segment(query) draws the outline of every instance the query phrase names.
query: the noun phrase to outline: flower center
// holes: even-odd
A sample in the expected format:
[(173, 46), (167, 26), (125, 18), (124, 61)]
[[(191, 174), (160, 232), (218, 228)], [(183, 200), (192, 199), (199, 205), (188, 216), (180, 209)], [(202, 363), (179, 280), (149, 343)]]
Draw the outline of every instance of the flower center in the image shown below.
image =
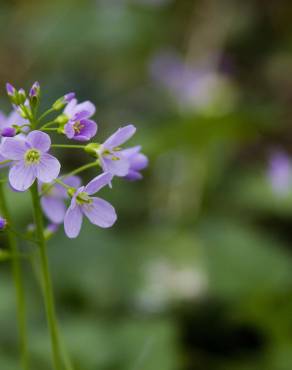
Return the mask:
[(84, 127), (83, 123), (82, 125), (80, 121), (76, 121), (73, 126), (74, 130), (74, 131), (76, 134), (80, 134), (81, 131)]
[(39, 151), (36, 149), (29, 149), (25, 154), (25, 161), (27, 165), (29, 165), (39, 163), (41, 155), (40, 151)]
[(101, 154), (104, 156), (109, 157), (110, 157), (111, 160), (116, 161), (120, 160), (120, 157), (114, 153), (116, 152), (116, 153), (120, 151), (122, 149), (117, 147), (112, 150), (106, 149), (103, 150)]
[(92, 203), (92, 199), (91, 198), (88, 194), (89, 193), (83, 192), (81, 192), (81, 194), (80, 192), (76, 198), (76, 201), (78, 205), (86, 204), (90, 204)]

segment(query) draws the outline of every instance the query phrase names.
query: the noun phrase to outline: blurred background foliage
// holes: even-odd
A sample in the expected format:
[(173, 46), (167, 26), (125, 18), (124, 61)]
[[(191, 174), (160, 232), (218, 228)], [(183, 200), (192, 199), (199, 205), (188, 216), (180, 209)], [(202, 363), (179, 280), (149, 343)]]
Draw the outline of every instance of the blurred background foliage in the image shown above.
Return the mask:
[[(0, 55), (1, 109), (8, 113), (9, 107), (4, 90), (5, 81), (28, 88), (36, 79), (41, 82), (44, 107), (68, 91), (76, 91), (80, 100), (89, 99), (96, 103), (100, 142), (122, 124), (133, 122), (139, 129), (131, 144), (142, 143), (144, 151), (151, 159), (143, 181), (132, 184), (116, 179), (113, 191), (105, 190), (106, 196), (116, 207), (120, 218), (112, 230), (101, 230), (87, 223), (77, 241), (66, 239), (61, 229), (50, 242), (49, 250), (59, 316), (65, 343), (77, 370), (290, 370), (292, 366), (292, 244), (291, 224), (292, 212), (292, 187), (282, 191), (274, 188), (269, 168), (273, 151), (292, 153), (291, 101), (292, 97), (292, 25), (292, 5), (291, 1), (229, 0), (52, 0), (48, 1), (2, 0), (0, 6)], [(9, 262), (0, 264), (0, 369), (19, 370), (13, 289)], [(50, 370), (49, 345), (40, 293), (31, 264), (24, 261), (30, 330), (30, 348), (34, 369)], [(22, 194), (10, 193), (10, 204), (16, 221), (23, 230), (31, 221), (30, 199)], [(88, 159), (74, 151), (60, 152), (55, 153), (70, 170)], [(23, 251), (34, 250), (32, 246), (24, 242)], [(5, 238), (1, 237), (1, 248), (5, 249)]]

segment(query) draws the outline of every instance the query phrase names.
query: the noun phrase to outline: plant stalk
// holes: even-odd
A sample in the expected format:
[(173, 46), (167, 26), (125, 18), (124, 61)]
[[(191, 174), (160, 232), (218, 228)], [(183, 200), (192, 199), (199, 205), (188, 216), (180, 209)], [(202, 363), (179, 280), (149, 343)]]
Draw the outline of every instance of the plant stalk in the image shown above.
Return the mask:
[[(28, 346), (27, 333), (26, 310), (26, 304), (25, 299), (23, 279), (21, 266), (21, 262), (19, 256), (17, 245), (17, 241), (12, 231), (11, 231), (9, 227), (7, 229), (7, 238), (10, 250), (12, 256), (11, 260), (12, 272), (14, 281), (16, 296), (17, 317), (19, 334), (19, 342), (21, 361), (22, 368), (25, 370), (29, 370), (29, 359)], [(7, 221), (10, 226), (11, 223), (11, 218), (9, 208), (6, 200), (5, 193), (3, 186), (3, 183), (0, 183), (0, 207), (3, 213), (3, 215)]]
[(45, 304), (47, 319), (48, 326), (50, 334), (51, 342), (51, 346), (54, 366), (56, 370), (63, 370), (62, 357), (62, 352), (59, 338), (59, 334), (58, 325), (56, 317), (53, 289), (50, 275), (49, 266), (46, 247), (46, 243), (44, 235), (43, 216), (40, 204), (40, 199), (39, 197), (37, 183), (35, 182), (31, 188), (31, 192), (36, 230), (37, 237), (40, 255), (40, 263), (43, 287), (43, 292)]

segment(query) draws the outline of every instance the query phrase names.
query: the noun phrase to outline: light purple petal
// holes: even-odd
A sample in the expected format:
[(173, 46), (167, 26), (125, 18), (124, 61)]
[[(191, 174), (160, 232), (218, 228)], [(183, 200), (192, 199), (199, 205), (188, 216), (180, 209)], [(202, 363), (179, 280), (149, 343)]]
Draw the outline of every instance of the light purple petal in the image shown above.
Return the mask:
[(104, 173), (96, 177), (87, 184), (84, 190), (90, 195), (94, 194), (100, 190), (100, 189), (109, 184), (113, 176), (109, 173)]
[(130, 170), (129, 172), (124, 178), (129, 181), (135, 181), (140, 180), (144, 177), (138, 172), (133, 170)]
[(90, 221), (92, 223), (100, 227), (105, 228), (111, 227), (115, 222), (117, 218), (117, 216), (114, 208), (111, 204), (104, 200), (100, 198), (91, 198), (93, 203), (84, 205), (81, 206), (82, 210), (82, 211)]
[(85, 102), (78, 104), (77, 105), (75, 109), (75, 113), (80, 113), (78, 112), (86, 111), (87, 113), (86, 118), (88, 118), (94, 115), (96, 110), (95, 105), (89, 101), (85, 101)]
[(48, 219), (54, 223), (58, 224), (63, 222), (66, 210), (65, 204), (64, 203), (62, 199), (44, 196), (43, 198), (42, 196), (41, 202), (42, 208), (44, 212)]
[(34, 165), (30, 165), (26, 166), (24, 161), (19, 161), (18, 163), (12, 166), (9, 172), (9, 181), (12, 188), (18, 191), (24, 191), (28, 189), (33, 183), (36, 177), (36, 166)]
[(76, 207), (69, 207), (65, 215), (64, 222), (64, 228), (66, 235), (70, 238), (76, 238), (79, 234), (81, 229), (83, 216), (81, 211), (79, 207), (75, 206)]
[(41, 151), (42, 152), (47, 152), (49, 149), (51, 145), (51, 140), (49, 135), (43, 132), (36, 130), (34, 131), (32, 131), (28, 134), (26, 139), (29, 144), (30, 144), (32, 148), (35, 148)]
[(41, 157), (40, 162), (36, 167), (37, 170), (36, 175), (37, 173), (37, 178), (44, 183), (48, 183), (52, 181), (58, 177), (60, 170), (60, 164), (58, 160), (50, 154), (44, 153)]
[(120, 158), (117, 160), (112, 160), (111, 157), (102, 157), (101, 160), (101, 164), (104, 171), (104, 172), (108, 172), (112, 174), (113, 175), (122, 177), (127, 175), (129, 171), (130, 165), (129, 160), (115, 153), (116, 157)]
[(14, 160), (18, 160), (23, 158), (25, 153), (28, 149), (24, 140), (20, 140), (16, 138), (5, 138), (2, 143), (0, 147), (0, 154), (4, 156), (5, 158)]
[(67, 105), (64, 110), (64, 114), (71, 118), (74, 114), (75, 108), (77, 104), (77, 99), (72, 99)]
[(127, 125), (127, 126), (120, 128), (103, 143), (104, 147), (110, 149), (114, 148), (119, 146), (128, 140), (133, 136), (136, 131), (136, 129), (134, 125)]
[(70, 121), (65, 125), (64, 130), (65, 134), (67, 137), (67, 138), (71, 139), (73, 138), (75, 133), (74, 128), (74, 122)]
[(124, 156), (129, 159), (139, 153), (141, 149), (141, 146), (139, 145), (137, 146), (132, 147), (125, 149), (124, 149), (121, 151), (123, 155)]

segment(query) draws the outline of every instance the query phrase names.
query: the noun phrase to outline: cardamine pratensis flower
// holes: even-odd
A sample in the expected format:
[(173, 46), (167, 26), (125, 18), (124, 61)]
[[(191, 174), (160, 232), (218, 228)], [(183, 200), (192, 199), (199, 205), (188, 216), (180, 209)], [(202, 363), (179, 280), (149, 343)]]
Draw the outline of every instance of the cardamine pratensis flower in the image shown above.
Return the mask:
[(63, 114), (67, 117), (68, 122), (64, 125), (64, 133), (69, 139), (73, 139), (79, 141), (87, 141), (94, 137), (97, 131), (97, 125), (95, 121), (88, 119), (93, 116), (96, 110), (94, 104), (88, 101), (78, 104), (77, 99), (72, 99), (69, 103), (64, 110)]
[(83, 216), (87, 217), (91, 223), (100, 227), (105, 228), (111, 227), (115, 222), (117, 218), (115, 210), (111, 204), (100, 198), (90, 196), (96, 193), (102, 188), (110, 183), (112, 175), (108, 173), (104, 173), (96, 177), (85, 186), (79, 187), (77, 190), (73, 188), (71, 194), (72, 198), (71, 203), (66, 213), (64, 221), (64, 227), (66, 235), (70, 238), (74, 238), (79, 235), (82, 224)]
[(98, 158), (102, 167), (104, 172), (109, 172), (114, 176), (125, 177), (129, 173), (130, 167), (130, 162), (126, 155), (123, 154), (123, 150), (119, 146), (124, 143), (132, 137), (136, 131), (136, 129), (134, 125), (131, 124), (124, 127), (120, 128), (112, 135), (102, 144), (89, 143), (84, 149), (90, 154), (92, 154)]
[(123, 157), (127, 158), (129, 162), (129, 169), (128, 173), (125, 177), (126, 180), (132, 181), (139, 180), (143, 178), (142, 174), (139, 172), (144, 169), (148, 166), (148, 159), (144, 154), (140, 153), (141, 149), (141, 146), (135, 146), (121, 151)]
[(52, 182), (59, 175), (60, 169), (60, 163), (55, 157), (47, 153), (49, 151), (51, 144), (51, 140), (48, 134), (36, 130), (29, 133), (25, 139), (21, 140), (17, 138), (6, 138), (0, 146), (0, 154), (6, 158), (13, 161), (9, 173), (9, 180), (11, 187), (18, 191), (25, 191), (32, 185), (36, 178), (44, 183)]
[[(44, 212), (47, 218), (55, 224), (59, 224), (63, 222), (66, 211), (64, 200), (69, 197), (65, 188), (59, 184), (45, 184), (39, 183), (40, 192), (45, 192), (41, 199), (41, 205)], [(81, 181), (79, 177), (75, 176), (71, 176), (63, 180), (64, 183), (73, 188), (77, 188), (80, 187)]]

